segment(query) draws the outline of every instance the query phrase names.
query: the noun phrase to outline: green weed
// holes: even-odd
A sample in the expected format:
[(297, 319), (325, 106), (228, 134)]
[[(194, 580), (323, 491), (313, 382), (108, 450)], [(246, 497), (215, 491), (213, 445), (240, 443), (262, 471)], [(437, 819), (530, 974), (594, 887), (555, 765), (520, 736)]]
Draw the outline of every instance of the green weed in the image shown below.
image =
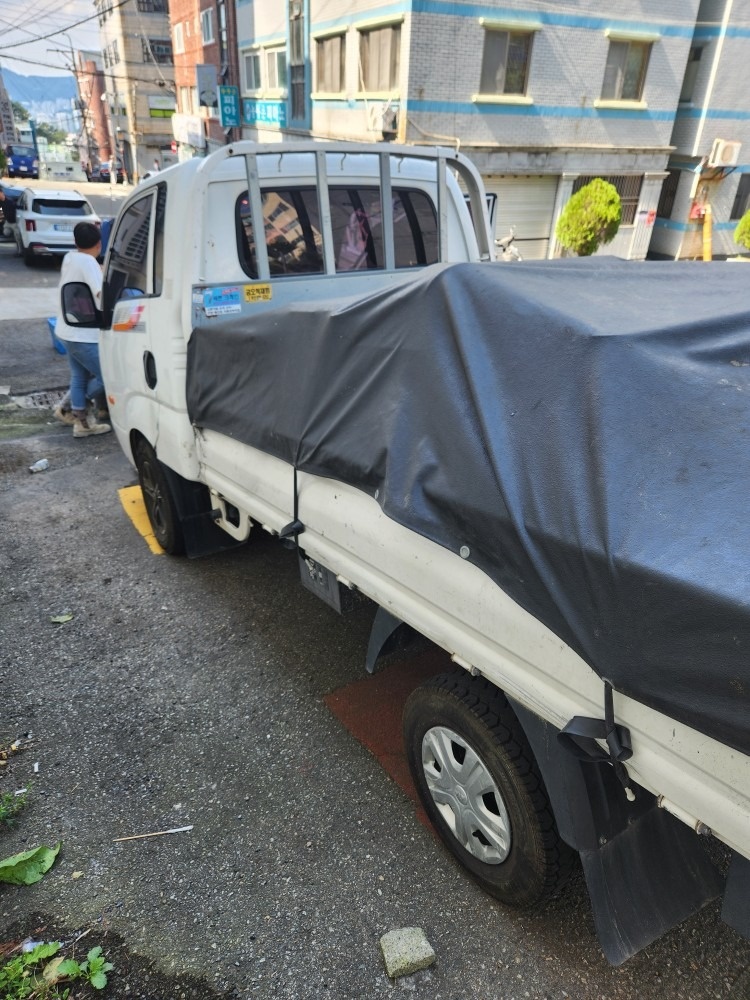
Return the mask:
[(5, 1000), (66, 1000), (70, 995), (70, 988), (65, 983), (83, 980), (96, 990), (104, 989), (107, 983), (107, 973), (113, 970), (113, 966), (105, 959), (100, 946), (90, 949), (84, 962), (60, 955), (61, 945), (56, 942), (38, 944), (33, 950), (10, 959), (0, 966), (0, 999)]
[(23, 809), (27, 802), (28, 792), (17, 794), (10, 792), (4, 792), (0, 794), (0, 823), (10, 823), (17, 814)]

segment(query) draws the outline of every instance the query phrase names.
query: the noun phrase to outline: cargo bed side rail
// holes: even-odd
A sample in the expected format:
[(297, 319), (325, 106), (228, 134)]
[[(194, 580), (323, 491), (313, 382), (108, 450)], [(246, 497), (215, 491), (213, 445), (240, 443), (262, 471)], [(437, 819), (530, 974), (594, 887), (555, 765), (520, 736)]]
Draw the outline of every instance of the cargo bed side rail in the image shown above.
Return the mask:
[[(419, 160), (435, 164), (438, 235), (438, 260), (446, 261), (448, 244), (448, 216), (449, 210), (448, 169), (454, 170), (463, 184), (471, 211), (471, 218), (481, 260), (494, 260), (494, 249), (481, 178), (473, 164), (463, 155), (441, 147), (419, 147), (372, 144), (307, 142), (302, 143), (260, 144), (250, 141), (242, 141), (216, 151), (201, 164), (197, 175), (199, 185), (207, 185), (212, 175), (226, 159), (244, 158), (248, 189), (248, 204), (254, 233), (264, 233), (264, 224), (259, 163), (262, 157), (294, 157), (304, 153), (314, 155), (316, 188), (318, 192), (325, 275), (336, 275), (328, 183), (328, 156), (378, 157), (381, 198), (383, 204), (391, 204), (393, 177), (399, 173), (399, 164), (405, 160)], [(382, 218), (385, 272), (395, 271), (395, 253), (392, 213), (382, 212)], [(263, 283), (270, 279), (270, 268), (265, 240), (258, 239), (255, 246), (258, 280)]]

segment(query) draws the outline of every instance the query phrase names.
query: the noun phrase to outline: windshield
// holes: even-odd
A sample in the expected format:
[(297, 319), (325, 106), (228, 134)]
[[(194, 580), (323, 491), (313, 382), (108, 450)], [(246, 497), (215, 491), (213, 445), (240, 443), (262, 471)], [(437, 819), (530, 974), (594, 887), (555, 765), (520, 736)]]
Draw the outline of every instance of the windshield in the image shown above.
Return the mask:
[(10, 155), (26, 157), (34, 157), (36, 154), (35, 150), (32, 146), (16, 145), (9, 145), (8, 150)]

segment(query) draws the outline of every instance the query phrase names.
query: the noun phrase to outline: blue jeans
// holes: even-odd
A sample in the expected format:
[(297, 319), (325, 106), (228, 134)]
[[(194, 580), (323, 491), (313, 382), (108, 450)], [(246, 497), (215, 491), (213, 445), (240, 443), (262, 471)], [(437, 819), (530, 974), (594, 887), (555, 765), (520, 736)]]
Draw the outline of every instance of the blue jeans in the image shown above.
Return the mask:
[(87, 394), (91, 397), (102, 397), (104, 393), (104, 388), (100, 365), (98, 344), (64, 341), (71, 373), (71, 382), (70, 389), (72, 410), (85, 411), (87, 406)]

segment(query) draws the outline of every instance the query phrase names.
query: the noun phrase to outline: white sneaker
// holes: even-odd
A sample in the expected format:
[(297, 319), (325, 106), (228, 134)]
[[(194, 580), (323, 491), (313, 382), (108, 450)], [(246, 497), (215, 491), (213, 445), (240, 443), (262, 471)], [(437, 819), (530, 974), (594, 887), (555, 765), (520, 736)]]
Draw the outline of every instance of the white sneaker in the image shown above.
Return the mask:
[(93, 416), (89, 415), (84, 420), (76, 418), (73, 428), (73, 437), (78, 438), (104, 434), (111, 431), (111, 425), (106, 423), (98, 423)]

